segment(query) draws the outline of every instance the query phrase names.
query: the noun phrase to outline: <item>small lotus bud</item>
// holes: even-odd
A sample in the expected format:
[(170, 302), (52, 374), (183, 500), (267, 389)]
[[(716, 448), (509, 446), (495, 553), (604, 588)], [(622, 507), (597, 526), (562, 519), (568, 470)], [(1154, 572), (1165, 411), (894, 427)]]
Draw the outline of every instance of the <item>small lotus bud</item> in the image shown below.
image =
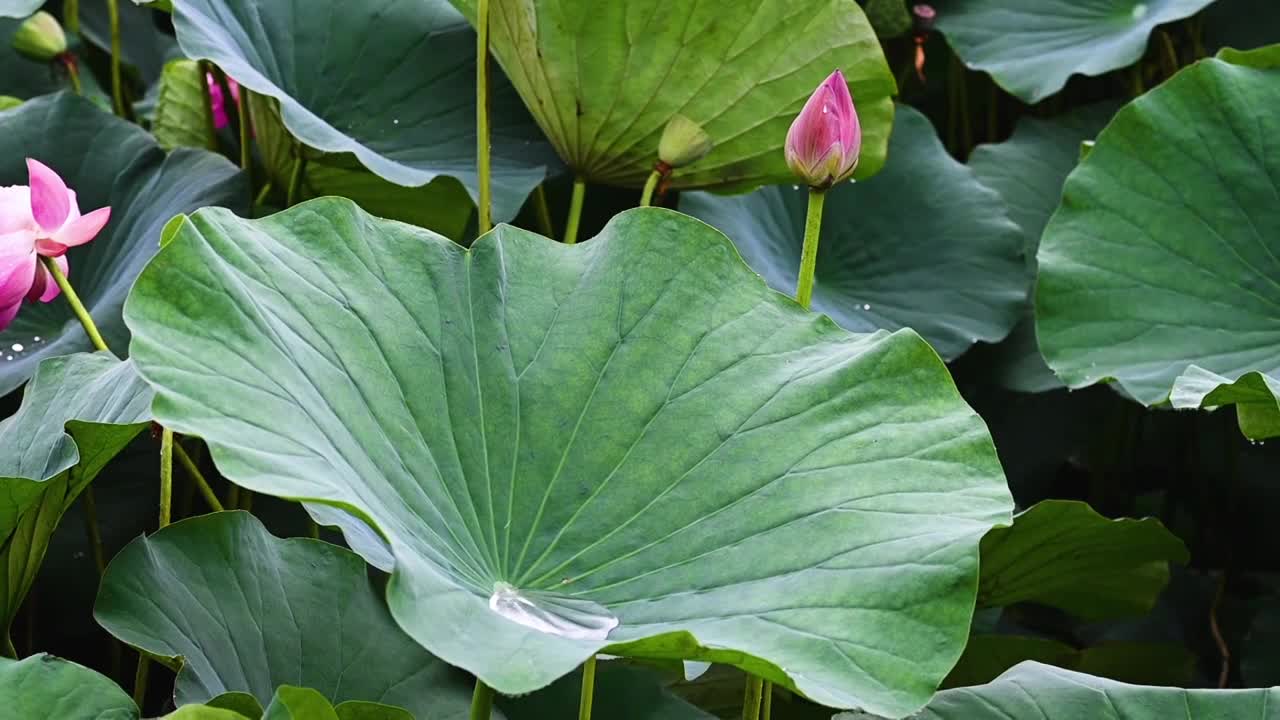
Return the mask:
[(67, 42), (65, 34), (57, 19), (47, 12), (39, 11), (23, 22), (13, 36), (12, 43), (15, 50), (27, 57), (40, 62), (51, 62), (67, 51)]
[(846, 82), (842, 73), (837, 70), (819, 85), (791, 126), (786, 139), (785, 154), (788, 165), (794, 173), (812, 187), (824, 189), (849, 178), (856, 168), (861, 147), (861, 132), (859, 120)]
[(658, 153), (660, 161), (672, 169), (688, 165), (704, 157), (713, 148), (713, 143), (701, 126), (683, 115), (676, 114), (668, 121), (660, 140)]
[(936, 20), (937, 14), (935, 9), (931, 5), (922, 3), (912, 6), (912, 14), (914, 21), (914, 29), (917, 34), (927, 34), (933, 30)]

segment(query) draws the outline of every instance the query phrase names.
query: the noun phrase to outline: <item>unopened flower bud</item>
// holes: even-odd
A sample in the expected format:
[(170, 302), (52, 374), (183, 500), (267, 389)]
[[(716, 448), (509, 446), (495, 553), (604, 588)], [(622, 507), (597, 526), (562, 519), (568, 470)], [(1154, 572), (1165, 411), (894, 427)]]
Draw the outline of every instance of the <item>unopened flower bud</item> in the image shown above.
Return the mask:
[(31, 59), (41, 62), (51, 62), (67, 51), (67, 40), (62, 27), (54, 16), (44, 11), (39, 11), (23, 22), (13, 36), (12, 45), (19, 53)]
[(792, 171), (811, 187), (825, 189), (850, 177), (856, 168), (861, 147), (861, 128), (851, 95), (842, 73), (838, 69), (819, 85), (791, 126), (786, 139), (785, 152), (787, 162)]
[(912, 13), (915, 32), (921, 35), (926, 34), (932, 31), (936, 21), (937, 14), (935, 9), (931, 5), (922, 3), (912, 6)]
[(713, 148), (713, 142), (701, 126), (683, 115), (676, 114), (668, 121), (660, 140), (658, 153), (660, 161), (672, 169), (688, 165), (704, 157)]

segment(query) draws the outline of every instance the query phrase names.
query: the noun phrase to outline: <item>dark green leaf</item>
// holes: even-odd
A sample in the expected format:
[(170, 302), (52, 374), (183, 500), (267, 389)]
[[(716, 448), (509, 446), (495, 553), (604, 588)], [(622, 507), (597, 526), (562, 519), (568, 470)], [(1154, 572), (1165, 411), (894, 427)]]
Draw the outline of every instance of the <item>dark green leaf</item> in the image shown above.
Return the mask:
[[(1024, 307), (1031, 279), (1023, 258), (1022, 238), (993, 192), (977, 182), (972, 171), (948, 156), (927, 118), (909, 106), (898, 110), (888, 166), (872, 180), (838, 185), (827, 192), (812, 307), (856, 332), (911, 327), (925, 337), (945, 359), (955, 358), (977, 340), (996, 341), (1006, 336)], [(802, 248), (808, 192), (806, 188), (767, 187), (749, 195), (725, 196), (703, 193), (682, 195), (681, 208), (726, 232), (748, 263), (776, 290), (794, 295)]]
[(500, 693), (531, 692), (568, 673), (593, 653), (712, 661), (740, 665), (824, 703), (906, 713), (922, 705), (961, 652), (976, 588), (977, 540), (993, 525), (1009, 521), (1010, 499), (984, 426), (959, 397), (937, 355), (912, 331), (854, 336), (771, 291), (741, 262), (725, 237), (698, 221), (664, 209), (640, 209), (617, 215), (597, 238), (571, 247), (502, 225), (468, 251), (426, 231), (369, 217), (348, 201), (324, 198), (254, 222), (217, 210), (196, 212), (139, 280), (128, 306), (135, 356), (161, 392), (155, 406), (166, 426), (204, 437), (225, 476), (258, 492), (342, 507), (382, 531), (396, 560), (387, 598), (398, 623), (435, 655), (477, 673)]
[(377, 701), (407, 708), (420, 720), (432, 720), (466, 713), (471, 692), (468, 680), (428, 654), (399, 630), (367, 577), (362, 559), (339, 547), (309, 539), (280, 540), (270, 535), (257, 519), (244, 512), (226, 512), (184, 520), (148, 537), (140, 537), (115, 556), (104, 579), (94, 614), (100, 624), (121, 640), (160, 656), (185, 659), (174, 690), (178, 704), (202, 703), (228, 691), (247, 691), (265, 706), (280, 685), (304, 685), (335, 701), (354, 700)]
[(17, 661), (0, 656), (0, 717), (10, 720), (56, 719), (61, 720), (139, 720), (138, 709), (129, 696), (109, 679), (86, 667), (45, 654), (39, 654)]
[(1166, 643), (1113, 642), (1081, 649), (1047, 638), (1011, 635), (973, 635), (963, 656), (946, 680), (945, 688), (981, 685), (990, 682), (1019, 663), (1030, 660), (1124, 682), (1159, 685), (1181, 685), (1190, 681), (1197, 659), (1184, 646)]

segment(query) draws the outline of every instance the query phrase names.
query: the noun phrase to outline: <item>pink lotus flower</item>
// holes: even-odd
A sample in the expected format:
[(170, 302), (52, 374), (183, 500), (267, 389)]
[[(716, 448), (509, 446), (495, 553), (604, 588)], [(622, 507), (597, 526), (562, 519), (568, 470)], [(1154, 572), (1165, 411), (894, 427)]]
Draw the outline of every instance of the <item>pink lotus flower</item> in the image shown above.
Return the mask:
[(65, 254), (69, 248), (91, 241), (109, 221), (111, 208), (102, 208), (81, 216), (75, 194), (52, 169), (33, 159), (27, 159), (30, 185), (0, 187), (0, 331), (9, 326), (24, 300), (48, 302), (59, 296), (60, 290), (47, 269), (39, 263), (39, 256), (52, 257), (65, 275), (69, 270)]
[(824, 189), (850, 177), (857, 166), (861, 145), (861, 130), (859, 120), (843, 74), (837, 69), (819, 85), (789, 129), (785, 146), (786, 161), (794, 173), (812, 187)]
[[(221, 129), (227, 126), (230, 122), (226, 107), (226, 100), (223, 94), (222, 87), (212, 73), (206, 73), (206, 81), (209, 88), (211, 108), (214, 120), (215, 129)], [(232, 101), (238, 103), (240, 98), (240, 90), (237, 82), (228, 77), (227, 84), (232, 96)]]

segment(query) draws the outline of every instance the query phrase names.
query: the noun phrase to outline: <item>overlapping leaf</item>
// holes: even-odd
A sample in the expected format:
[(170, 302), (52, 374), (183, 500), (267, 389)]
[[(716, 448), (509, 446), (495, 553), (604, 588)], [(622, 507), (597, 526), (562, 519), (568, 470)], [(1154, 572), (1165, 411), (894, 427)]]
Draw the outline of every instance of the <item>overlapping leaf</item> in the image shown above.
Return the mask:
[[(186, 0), (178, 5), (173, 19), (180, 44), (189, 58), (211, 59), (246, 88), (279, 101), (285, 127), (305, 145), (324, 152), (353, 154), (365, 167), (389, 181), (404, 186), (422, 186), (442, 176), (458, 178), (473, 196), (477, 195), (475, 113), (475, 34), (445, 0), (389, 0), (317, 3), (312, 0)], [(512, 88), (496, 72), (491, 91), (494, 215), (498, 220), (513, 218), (530, 191), (542, 180), (555, 159)]]
[(471, 691), (469, 679), (432, 657), (400, 631), (367, 578), (363, 560), (345, 549), (310, 539), (281, 540), (271, 536), (257, 519), (246, 513), (228, 511), (181, 521), (151, 536), (138, 538), (116, 556), (103, 580), (95, 611), (96, 619), (117, 638), (160, 656), (184, 659), (175, 690), (177, 704), (202, 703), (229, 691), (249, 692), (266, 708), (280, 685), (305, 686), (337, 704), (347, 700), (376, 702), (406, 708), (419, 720), (434, 720), (466, 716)]
[[(873, 30), (854, 0), (686, 0), (544, 0), (534, 3), (508, 1), (491, 3), (491, 48), (547, 136), (573, 171), (593, 182), (640, 187), (655, 165), (659, 138), (670, 118), (679, 113), (700, 124), (716, 145), (705, 158), (673, 174), (672, 187), (755, 186), (791, 180), (782, 150), (788, 127), (814, 89), (834, 68), (844, 70), (862, 121), (864, 143), (857, 177), (869, 177), (883, 166), (892, 119), (895, 84)], [(475, 0), (453, 0), (474, 19)]]
[[(957, 357), (977, 340), (996, 341), (1007, 335), (1024, 307), (1032, 278), (1023, 258), (1023, 238), (1006, 215), (998, 197), (975, 179), (973, 172), (947, 155), (927, 117), (905, 106), (898, 111), (888, 165), (875, 179), (832, 187), (826, 199), (812, 306), (848, 329), (860, 332), (911, 327), (929, 341), (945, 359)], [(808, 189), (775, 185), (748, 195), (730, 196), (700, 193), (682, 195), (681, 208), (726, 232), (748, 263), (776, 290), (794, 295), (800, 262)]]
[(938, 12), (937, 25), (959, 57), (970, 67), (990, 73), (999, 85), (1028, 103), (1035, 103), (1059, 91), (1073, 74), (1096, 76), (1131, 64), (1142, 56), (1150, 34), (1158, 25), (1189, 17), (1210, 4), (1212, 0), (1090, 0), (1021, 0), (1015, 4), (1004, 0), (939, 0), (934, 3)]
[[(1280, 130), (1280, 119), (1269, 109), (1280, 104), (1280, 69), (1261, 69), (1212, 59), (1199, 62), (1120, 111), (1065, 185), (1063, 203), (1045, 231), (1039, 255), (1041, 270), (1036, 303), (1038, 340), (1049, 364), (1070, 388), (1113, 379), (1132, 397), (1147, 405), (1166, 402), (1175, 389), (1178, 406), (1199, 406), (1245, 399), (1241, 427), (1254, 437), (1265, 437), (1280, 429), (1280, 408), (1263, 401), (1280, 369), (1280, 181), (1280, 156), (1271, 149)], [(1237, 388), (1214, 390), (1237, 382)]]
[(224, 475), (255, 491), (341, 507), (382, 532), (396, 561), (387, 600), (398, 623), (433, 654), (475, 672), (502, 693), (528, 692), (556, 680), (594, 652), (735, 663), (826, 704), (904, 714), (922, 705), (962, 650), (976, 588), (978, 538), (993, 525), (1007, 521), (1011, 502), (985, 428), (959, 397), (933, 351), (912, 332), (851, 335), (768, 289), (740, 260), (725, 237), (694, 219), (658, 208), (624, 212), (592, 241), (569, 247), (503, 225), (466, 250), (426, 231), (372, 218), (347, 201), (328, 198), (255, 222), (214, 210), (193, 214), (141, 278), (127, 308), (135, 357), (159, 392), (155, 407), (165, 425), (204, 437)]
[[(224, 205), (241, 212), (248, 206), (247, 188), (242, 175), (224, 157), (185, 148), (166, 156), (149, 133), (98, 108), (85, 99), (67, 94), (37, 98), (0, 114), (0, 185), (27, 184), (26, 156), (36, 158), (60, 173), (76, 194), (83, 210), (112, 206), (112, 222), (95, 240), (68, 253), (71, 281), (112, 349), (123, 354), (129, 338), (119, 313), (135, 277), (159, 247), (160, 230), (172, 216), (210, 205)], [(66, 302), (59, 298), (49, 304), (28, 303), (0, 337), (0, 392), (9, 392), (30, 377), (43, 358), (91, 350), (91, 344)]]
[(45, 654), (38, 654), (18, 661), (0, 656), (0, 714), (7, 718), (64, 718), (78, 720), (137, 720), (139, 713), (131, 698), (111, 680), (86, 667)]

